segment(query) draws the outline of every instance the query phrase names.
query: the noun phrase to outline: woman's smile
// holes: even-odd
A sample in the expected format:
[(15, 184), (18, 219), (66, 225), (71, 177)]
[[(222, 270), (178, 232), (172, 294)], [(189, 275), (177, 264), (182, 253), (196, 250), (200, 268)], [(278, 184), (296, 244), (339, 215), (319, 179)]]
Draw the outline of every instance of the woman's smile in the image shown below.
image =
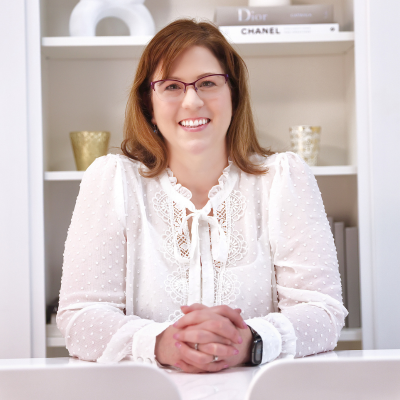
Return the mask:
[(185, 119), (179, 122), (179, 124), (182, 128), (184, 130), (190, 132), (199, 132), (207, 128), (209, 124), (212, 121), (208, 118), (188, 118), (190, 119)]

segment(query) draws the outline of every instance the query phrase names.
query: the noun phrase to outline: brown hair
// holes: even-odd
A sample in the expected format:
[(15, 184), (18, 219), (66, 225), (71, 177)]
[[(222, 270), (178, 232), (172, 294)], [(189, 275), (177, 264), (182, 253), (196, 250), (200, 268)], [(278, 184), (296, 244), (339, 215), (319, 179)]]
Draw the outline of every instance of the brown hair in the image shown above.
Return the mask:
[(267, 171), (265, 167), (250, 160), (254, 153), (265, 157), (274, 153), (260, 146), (256, 136), (247, 82), (248, 74), (247, 68), (243, 60), (227, 41), (216, 26), (208, 22), (197, 22), (192, 19), (180, 19), (171, 23), (157, 33), (146, 47), (139, 62), (127, 104), (125, 117), (124, 132), (124, 139), (120, 147), (127, 157), (141, 162), (149, 169), (140, 173), (147, 177), (157, 177), (168, 165), (168, 152), (163, 136), (153, 132), (152, 120), (152, 108), (150, 96), (150, 81), (158, 65), (162, 62), (163, 78), (168, 77), (170, 66), (185, 50), (196, 45), (208, 48), (220, 62), (224, 72), (228, 74), (232, 100), (232, 119), (226, 135), (226, 140), (228, 153), (235, 165), (245, 172), (251, 174), (262, 174)]

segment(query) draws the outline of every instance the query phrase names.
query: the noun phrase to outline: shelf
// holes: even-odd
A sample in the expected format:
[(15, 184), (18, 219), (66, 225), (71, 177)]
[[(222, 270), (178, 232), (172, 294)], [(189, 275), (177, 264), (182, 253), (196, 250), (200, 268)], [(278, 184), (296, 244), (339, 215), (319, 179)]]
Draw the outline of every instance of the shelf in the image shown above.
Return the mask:
[[(65, 341), (62, 335), (55, 325), (46, 325), (47, 347), (65, 347)], [(345, 327), (341, 332), (339, 340), (340, 342), (347, 341), (362, 341), (362, 329), (360, 328), (350, 329)]]
[(42, 38), (42, 52), (46, 58), (53, 59), (107, 59), (122, 58), (126, 59), (139, 58), (147, 43), (151, 40), (152, 36), (102, 36), (100, 37), (46, 37)]
[[(140, 57), (143, 50), (152, 37), (148, 36), (100, 36), (96, 37), (42, 37), (42, 52), (47, 59), (131, 59)], [(232, 43), (242, 56), (255, 57), (293, 55), (342, 54), (354, 47), (354, 32), (338, 32), (326, 34), (300, 34), (254, 38), (251, 42)]]
[(360, 328), (343, 328), (341, 332), (339, 340), (340, 342), (347, 341), (361, 341), (362, 339), (362, 329)]
[(49, 172), (45, 172), (45, 180), (48, 181), (78, 181), (82, 180), (83, 175), (85, 171), (53, 171)]
[(55, 324), (47, 324), (46, 327), (46, 341), (47, 347), (65, 347), (65, 342), (64, 338), (59, 330)]
[(344, 165), (346, 166), (315, 166), (310, 168), (315, 176), (331, 176), (352, 175), (356, 175), (357, 173), (357, 167), (355, 166), (350, 166)]
[[(357, 174), (357, 166), (316, 166), (311, 168), (315, 176), (330, 176), (353, 175)], [(51, 171), (49, 172), (45, 172), (45, 181), (79, 181), (83, 178), (84, 171)]]

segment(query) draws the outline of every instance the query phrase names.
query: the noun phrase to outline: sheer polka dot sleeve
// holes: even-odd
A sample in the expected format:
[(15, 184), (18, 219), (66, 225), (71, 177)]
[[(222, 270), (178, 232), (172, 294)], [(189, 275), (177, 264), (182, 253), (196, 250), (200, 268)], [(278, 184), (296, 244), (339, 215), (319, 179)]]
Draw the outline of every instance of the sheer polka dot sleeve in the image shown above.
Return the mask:
[[(125, 316), (126, 242), (125, 212), (123, 178), (123, 166), (117, 155), (110, 155), (97, 159), (84, 174), (65, 245), (63, 271), (60, 294), (60, 301), (57, 322), (58, 327), (65, 337), (66, 346), (71, 356), (75, 356), (83, 360), (103, 362), (117, 362), (128, 355), (146, 361), (155, 362), (154, 355), (155, 336), (166, 328), (165, 324), (155, 322), (132, 315)], [(151, 331), (144, 343), (137, 343), (143, 329)]]
[(277, 320), (283, 317), (292, 324), (296, 336), (295, 355), (300, 357), (325, 351), (333, 350), (337, 343), (347, 312), (342, 303), (341, 284), (335, 246), (317, 183), (311, 170), (299, 156), (289, 152), (280, 154), (276, 157), (275, 172), (270, 193), (269, 218), (270, 242), (276, 274), (276, 285), (278, 297), (278, 307), (281, 312), (279, 316), (273, 313), (268, 316), (270, 322), (277, 326), (286, 322)]

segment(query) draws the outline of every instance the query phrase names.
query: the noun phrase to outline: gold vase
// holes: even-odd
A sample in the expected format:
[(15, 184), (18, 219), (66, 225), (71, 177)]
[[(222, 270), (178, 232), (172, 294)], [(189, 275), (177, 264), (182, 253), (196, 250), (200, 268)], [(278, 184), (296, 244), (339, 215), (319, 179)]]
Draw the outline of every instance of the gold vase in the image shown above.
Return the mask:
[(303, 158), (306, 163), (310, 166), (315, 166), (317, 162), (317, 158), (319, 150), (320, 137), (321, 127), (317, 126), (302, 125), (300, 126), (294, 126), (290, 128), (290, 148), (292, 152), (296, 153)]
[(73, 149), (76, 166), (78, 171), (85, 171), (95, 159), (107, 154), (110, 136), (110, 132), (102, 131), (75, 131), (70, 133), (70, 137)]

